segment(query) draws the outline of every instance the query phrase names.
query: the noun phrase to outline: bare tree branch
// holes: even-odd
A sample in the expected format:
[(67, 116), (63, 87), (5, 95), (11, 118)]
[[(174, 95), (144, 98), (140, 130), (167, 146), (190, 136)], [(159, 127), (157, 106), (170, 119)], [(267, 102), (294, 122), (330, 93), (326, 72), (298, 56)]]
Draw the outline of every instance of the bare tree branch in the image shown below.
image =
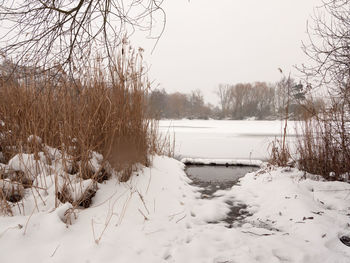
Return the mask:
[(96, 56), (96, 51), (101, 56), (107, 58), (111, 57), (116, 46), (121, 43), (127, 32), (132, 33), (137, 29), (150, 31), (156, 18), (161, 19), (162, 30), (154, 36), (157, 40), (163, 32), (165, 24), (165, 14), (161, 6), (163, 0), (104, 0), (100, 1), (86, 0), (30, 0), (24, 1), (0, 0), (0, 25), (5, 31), (0, 38), (0, 53), (13, 58), (22, 65), (31, 65), (36, 64), (43, 68), (48, 69), (58, 65), (62, 68), (73, 70), (78, 68), (86, 61)]

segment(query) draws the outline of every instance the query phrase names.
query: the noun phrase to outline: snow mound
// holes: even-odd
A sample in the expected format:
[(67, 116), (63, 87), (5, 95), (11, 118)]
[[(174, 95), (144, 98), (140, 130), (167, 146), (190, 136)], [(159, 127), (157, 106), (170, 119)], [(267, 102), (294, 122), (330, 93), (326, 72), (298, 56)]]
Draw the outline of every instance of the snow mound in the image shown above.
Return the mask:
[(35, 177), (41, 174), (47, 175), (48, 173), (48, 167), (45, 162), (45, 157), (43, 153), (39, 153), (39, 159), (33, 154), (27, 154), (21, 153), (16, 155), (11, 159), (10, 160), (8, 164), (9, 169), (11, 169), (17, 171), (21, 171), (25, 173), (29, 176)]
[(72, 204), (67, 202), (68, 203), (65, 203), (61, 206), (57, 208), (55, 212), (61, 221), (66, 224), (71, 224), (72, 222), (73, 207)]

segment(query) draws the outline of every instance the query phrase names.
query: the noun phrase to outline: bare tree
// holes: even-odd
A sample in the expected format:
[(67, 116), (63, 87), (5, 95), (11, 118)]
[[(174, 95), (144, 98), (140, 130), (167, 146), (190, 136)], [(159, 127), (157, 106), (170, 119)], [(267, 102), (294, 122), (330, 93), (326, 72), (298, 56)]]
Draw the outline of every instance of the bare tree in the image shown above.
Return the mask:
[(148, 107), (149, 113), (152, 118), (160, 119), (166, 117), (168, 113), (167, 110), (168, 99), (168, 95), (164, 89), (160, 90), (156, 89), (149, 94), (148, 103)]
[(340, 177), (342, 173), (350, 171), (350, 97), (350, 0), (323, 0), (323, 5), (316, 10), (309, 28), (309, 41), (303, 45), (304, 52), (308, 55), (312, 62), (308, 65), (304, 65), (299, 69), (305, 74), (307, 83), (310, 91), (320, 88), (328, 92), (328, 102), (323, 112), (317, 118), (317, 126), (310, 122), (305, 124), (304, 140), (300, 142), (299, 153), (302, 158), (302, 167), (310, 172), (322, 174), (328, 177), (330, 173)]
[(349, 94), (350, 78), (350, 0), (323, 0), (323, 5), (316, 10), (308, 29), (309, 41), (303, 44), (303, 49), (305, 53), (309, 57), (312, 62), (307, 65), (303, 65), (299, 68), (306, 76), (310, 88), (327, 87), (333, 97), (340, 94), (344, 95), (348, 98)]
[(253, 105), (256, 105), (257, 117), (259, 118), (263, 118), (269, 116), (270, 116), (274, 113), (275, 93), (275, 88), (270, 84), (268, 84), (264, 82), (255, 82), (253, 92), (251, 100)]
[(189, 97), (190, 111), (192, 116), (190, 117), (195, 118), (203, 118), (205, 105), (204, 104), (204, 98), (202, 93), (201, 90), (197, 89), (196, 90), (192, 90), (190, 95)]
[(232, 109), (233, 109), (232, 113), (232, 117), (235, 118), (241, 119), (245, 117), (245, 106), (249, 100), (251, 91), (253, 86), (249, 83), (237, 83), (233, 88), (232, 92), (232, 96), (233, 100), (232, 101), (233, 105)]
[(37, 63), (42, 67), (52, 67), (56, 65), (73, 70), (79, 69), (88, 59), (97, 57), (97, 51), (100, 59), (112, 57), (116, 46), (121, 43), (127, 31), (131, 34), (135, 29), (150, 30), (156, 18), (162, 19), (163, 26), (155, 37), (159, 37), (162, 33), (165, 25), (165, 14), (161, 6), (163, 0), (78, 0), (27, 0), (23, 1), (7, 0), (0, 0), (0, 26), (5, 33), (0, 37), (1, 43), (0, 54), (15, 57), (22, 65)]
[[(308, 82), (308, 87), (312, 90), (321, 87), (327, 91), (330, 102), (329, 109), (334, 112), (345, 113), (340, 116), (333, 115), (333, 121), (342, 121), (343, 118), (345, 122), (350, 121), (350, 0), (323, 0), (323, 5), (316, 11), (312, 21), (313, 22), (309, 29), (309, 42), (303, 45), (304, 52), (309, 56), (313, 63), (307, 66), (303, 65), (300, 69), (305, 75)], [(344, 123), (339, 126), (344, 126)]]
[(223, 117), (227, 117), (228, 111), (229, 113), (231, 99), (232, 95), (232, 86), (227, 84), (220, 84), (217, 91), (215, 92), (218, 96), (219, 98), (219, 102), (221, 107), (221, 111), (223, 115)]
[(256, 82), (254, 83), (240, 83), (233, 85), (225, 84), (227, 85), (220, 84), (216, 93), (218, 95), (221, 108), (221, 117), (229, 117), (233, 119), (240, 119), (248, 117), (256, 117), (260, 119), (268, 118), (272, 118), (275, 113), (275, 88), (272, 84), (268, 84), (264, 82)]

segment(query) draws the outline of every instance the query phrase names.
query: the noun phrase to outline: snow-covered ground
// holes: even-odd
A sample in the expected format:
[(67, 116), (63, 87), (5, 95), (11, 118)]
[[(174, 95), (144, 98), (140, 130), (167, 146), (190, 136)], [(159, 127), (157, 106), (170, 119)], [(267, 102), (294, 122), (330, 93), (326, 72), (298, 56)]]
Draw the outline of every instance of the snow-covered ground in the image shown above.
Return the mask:
[[(23, 204), (20, 208), (25, 210), (25, 215), (16, 214), (12, 217), (0, 217), (0, 263), (15, 262), (136, 262), (267, 262), (316, 262), (350, 262), (350, 248), (342, 244), (339, 239), (343, 234), (349, 234), (350, 190), (349, 184), (340, 182), (325, 182), (307, 179), (309, 176), (295, 169), (267, 167), (243, 177), (238, 185), (229, 190), (218, 191), (213, 199), (200, 199), (197, 187), (190, 186), (190, 181), (184, 172), (184, 165), (173, 159), (155, 156), (151, 168), (144, 167), (134, 174), (128, 183), (120, 183), (114, 178), (98, 185), (98, 190), (90, 208), (72, 210), (69, 204), (62, 204), (54, 210), (54, 184), (48, 185), (47, 191), (38, 189), (34, 193), (28, 190)], [(208, 224), (208, 222), (223, 220), (230, 210), (227, 201), (242, 202), (248, 205), (248, 210), (252, 215), (232, 228), (227, 228), (225, 223)], [(35, 205), (33, 205), (33, 195), (37, 196)], [(72, 225), (64, 223), (68, 218)]]
[[(325, 182), (318, 177), (307, 174), (294, 168), (277, 168), (257, 161), (253, 162), (263, 168), (241, 178), (238, 184), (227, 190), (216, 190), (213, 198), (201, 199), (200, 189), (192, 185), (184, 170), (184, 164), (168, 157), (154, 156), (151, 167), (140, 167), (126, 184), (119, 182), (115, 176), (101, 183), (80, 179), (66, 173), (67, 165), (63, 163), (61, 152), (46, 145), (48, 156), (39, 153), (37, 158), (32, 154), (17, 155), (7, 164), (0, 164), (0, 170), (13, 169), (37, 176), (31, 188), (17, 190), (24, 193), (24, 199), (11, 205), (14, 216), (0, 216), (0, 263), (81, 262), (147, 262), (205, 262), (212, 263), (235, 262), (265, 262), (350, 263), (350, 248), (342, 243), (340, 237), (350, 236), (350, 184), (343, 182)], [(164, 133), (170, 124), (175, 125), (177, 143), (181, 142), (182, 149), (178, 152), (185, 156), (207, 157), (200, 162), (212, 162), (211, 157), (219, 158), (218, 162), (233, 162), (238, 153), (246, 160), (249, 146), (255, 147), (254, 143), (243, 140), (258, 138), (258, 143), (280, 133), (280, 122), (185, 121), (171, 122), (162, 121), (160, 129)], [(69, 203), (62, 203), (54, 198), (56, 194), (65, 184), (61, 177), (65, 174), (72, 184), (71, 197), (73, 201), (79, 200), (82, 189), (97, 191), (89, 208), (74, 207)], [(233, 203), (247, 205), (248, 216), (230, 226), (225, 223)], [(97, 171), (103, 157), (97, 153), (91, 152), (91, 170)], [(0, 180), (2, 190), (10, 189), (6, 180)], [(232, 151), (232, 146), (241, 148)], [(262, 157), (257, 154), (251, 157)], [(252, 163), (250, 158), (247, 164)], [(292, 133), (294, 128), (290, 125)]]
[[(284, 122), (278, 121), (246, 121), (224, 120), (188, 120), (161, 120), (159, 124), (159, 129), (162, 134), (168, 134), (171, 136), (175, 135), (175, 141), (176, 145), (175, 150), (176, 155), (182, 157), (202, 158), (247, 159), (257, 159), (264, 160), (268, 158), (268, 149), (270, 144), (276, 137), (280, 138), (284, 126)], [(297, 122), (293, 121), (288, 121), (288, 141), (293, 145), (296, 139)]]

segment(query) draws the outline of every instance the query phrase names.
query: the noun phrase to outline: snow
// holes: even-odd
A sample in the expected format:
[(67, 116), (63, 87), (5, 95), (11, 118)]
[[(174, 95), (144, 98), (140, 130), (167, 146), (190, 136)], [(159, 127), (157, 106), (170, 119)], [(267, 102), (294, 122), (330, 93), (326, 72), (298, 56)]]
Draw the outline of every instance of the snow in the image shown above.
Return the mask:
[[(21, 204), (22, 213), (16, 212), (14, 217), (0, 217), (0, 262), (169, 262), (308, 262), (350, 262), (350, 248), (342, 244), (338, 239), (345, 234), (349, 235), (350, 185), (343, 182), (327, 182), (293, 168), (277, 168), (265, 165), (259, 171), (248, 174), (241, 179), (239, 184), (228, 190), (218, 190), (213, 199), (201, 199), (197, 187), (191, 185), (191, 180), (184, 174), (184, 164), (168, 157), (154, 156), (152, 167), (143, 167), (133, 175), (130, 181), (121, 184), (115, 177), (99, 185), (90, 209), (73, 208), (69, 203), (61, 204), (55, 209), (55, 183), (48, 184), (47, 189), (27, 190), (24, 200)], [(227, 200), (237, 203), (244, 203), (251, 214), (242, 222), (229, 229), (225, 223), (207, 223), (225, 219), (230, 209)], [(53, 175), (45, 175), (48, 182)], [(88, 187), (88, 181), (82, 185)], [(27, 155), (26, 160), (32, 159)], [(13, 168), (16, 162), (12, 161)]]
[(90, 155), (89, 167), (94, 173), (100, 170), (101, 169), (101, 165), (103, 161), (103, 156), (100, 154), (96, 152), (91, 152)]
[[(230, 193), (222, 193), (226, 196), (230, 196), (249, 204), (249, 211), (254, 215), (247, 219), (252, 226), (261, 226), (261, 223), (266, 224), (272, 229), (279, 229), (279, 232), (274, 232), (274, 236), (270, 237), (266, 240), (280, 240), (280, 244), (275, 248), (280, 256), (294, 262), (310, 262), (350, 262), (350, 249), (342, 244), (338, 239), (343, 235), (350, 233), (349, 224), (350, 204), (349, 206), (350, 185), (342, 182), (328, 182), (309, 179), (309, 175), (295, 169), (277, 168), (271, 167), (265, 169), (262, 174), (256, 173), (249, 174), (240, 180), (241, 185), (233, 187)], [(288, 250), (283, 246), (288, 242)], [(295, 256), (291, 251), (299, 252)]]
[(58, 207), (55, 211), (57, 215), (61, 220), (64, 223), (72, 222), (69, 215), (69, 211), (74, 208), (73, 207), (71, 203), (67, 202), (62, 205), (63, 206)]
[(77, 179), (73, 177), (73, 179), (68, 180), (71, 183), (67, 183), (67, 180), (64, 180), (62, 177), (59, 177), (57, 184), (58, 191), (61, 193), (66, 191), (66, 197), (73, 202), (75, 202), (82, 199), (85, 193), (86, 193), (90, 190), (92, 191), (96, 191), (97, 187), (94, 181), (90, 179), (84, 180), (79, 180), (78, 182), (74, 182), (78, 180)]
[(212, 159), (194, 158), (184, 158), (180, 161), (186, 164), (199, 165), (213, 165), (211, 164), (220, 165), (240, 166), (257, 166), (257, 167), (261, 166), (263, 162), (260, 160), (253, 160), (233, 159), (235, 160), (229, 159)]
[(47, 175), (48, 171), (47, 169), (48, 167), (45, 156), (43, 152), (39, 152), (39, 160), (33, 155), (35, 154), (27, 154), (21, 153), (16, 155), (11, 159), (10, 160), (8, 164), (8, 168), (15, 171), (21, 171), (33, 177), (33, 178), (41, 174)]
[[(276, 137), (280, 138), (284, 126), (284, 122), (278, 121), (256, 121), (218, 120), (161, 120), (159, 123), (159, 130), (161, 134), (166, 135), (175, 136), (175, 155), (184, 158), (201, 158), (224, 159), (249, 159), (266, 160), (268, 157), (268, 149), (271, 143)], [(293, 145), (296, 139), (298, 126), (298, 122), (294, 121), (288, 121), (288, 135), (287, 140)], [(291, 146), (291, 151), (295, 150)]]
[[(6, 195), (17, 192), (24, 198), (18, 203), (11, 203), (13, 216), (0, 216), (0, 262), (77, 262), (196, 262), (220, 263), (225, 262), (284, 262), (319, 263), (350, 262), (350, 249), (340, 241), (341, 236), (350, 236), (350, 185), (345, 182), (327, 182), (317, 175), (311, 175), (292, 167), (277, 168), (257, 160), (266, 158), (266, 141), (280, 134), (281, 123), (272, 121), (161, 121), (160, 131), (164, 134), (172, 129), (176, 138), (176, 153), (185, 157), (181, 162), (167, 157), (153, 156), (151, 167), (138, 166), (139, 170), (134, 172), (130, 180), (124, 183), (119, 182), (117, 175), (99, 153), (91, 151), (89, 165), (93, 172), (99, 171), (102, 166), (112, 172), (112, 177), (100, 184), (90, 179), (84, 180), (77, 174), (67, 174), (72, 168), (71, 157), (52, 147), (42, 145), (43, 152), (36, 154), (17, 154), (6, 164), (0, 164), (0, 174), (12, 171), (22, 171), (33, 179), (33, 187), (25, 189), (12, 181), (13, 177), (0, 178), (0, 188)], [(257, 171), (246, 175), (230, 189), (216, 191), (213, 198), (201, 199), (200, 188), (193, 186), (184, 171), (185, 163), (231, 165), (253, 165), (261, 168)], [(247, 216), (242, 220), (237, 220), (231, 225), (225, 222), (231, 211), (231, 204), (247, 206)], [(90, 208), (77, 207), (85, 193), (93, 193)], [(295, 140), (295, 122), (289, 125), (291, 140)], [(65, 192), (67, 201), (55, 199), (56, 192)], [(349, 181), (349, 174), (345, 173), (344, 178)], [(40, 140), (33, 136), (30, 140)], [(258, 152), (265, 152), (265, 156)]]
[[(158, 238), (166, 233), (168, 229), (183, 227), (185, 220), (180, 220), (185, 216), (190, 217), (189, 208), (185, 207), (186, 199), (193, 200), (196, 194), (188, 184), (189, 180), (183, 172), (183, 164), (167, 158), (155, 157), (153, 168), (144, 168), (139, 177), (136, 172), (131, 181), (126, 183), (119, 183), (115, 178), (110, 180), (105, 184), (100, 184), (91, 208), (82, 210), (77, 208), (74, 212), (77, 217), (74, 223), (67, 227), (62, 221), (63, 216), (69, 208), (66, 204), (55, 213), (53, 207), (54, 186), (49, 187), (44, 199), (37, 198), (37, 204), (39, 211), (34, 207), (26, 212), (26, 216), (4, 217), (0, 218), (0, 246), (2, 251), (12, 251), (19, 247), (22, 253), (0, 253), (0, 262), (28, 262), (28, 258), (32, 262), (64, 262), (68, 261), (83, 262), (90, 260), (94, 262), (115, 262), (116, 258), (120, 262), (134, 262), (148, 256), (148, 262), (155, 262), (161, 260), (168, 249), (161, 247), (153, 246), (154, 242), (159, 243)], [(24, 202), (25, 208), (33, 202), (33, 197), (28, 195)], [(148, 236), (157, 236), (153, 242), (148, 242)], [(59, 246), (53, 258), (51, 256), (57, 246)], [(155, 231), (159, 235), (151, 235)], [(16, 228), (19, 224), (22, 228)]]
[(30, 143), (35, 143), (40, 144), (42, 143), (42, 139), (38, 136), (32, 135), (30, 135), (27, 140), (29, 144)]

